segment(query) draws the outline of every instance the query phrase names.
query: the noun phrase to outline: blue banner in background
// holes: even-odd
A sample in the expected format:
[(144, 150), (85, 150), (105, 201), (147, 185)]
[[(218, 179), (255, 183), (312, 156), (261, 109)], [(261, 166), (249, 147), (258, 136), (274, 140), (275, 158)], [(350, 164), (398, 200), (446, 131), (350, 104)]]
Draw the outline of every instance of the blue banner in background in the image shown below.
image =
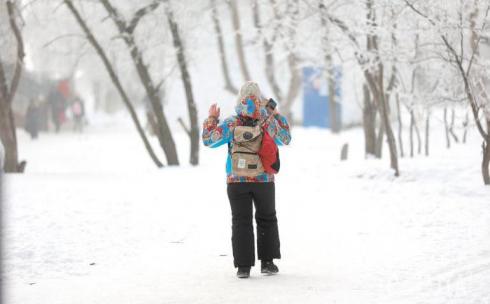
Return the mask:
[[(320, 68), (305, 67), (303, 70), (303, 125), (307, 127), (312, 126), (324, 128), (329, 128), (331, 127), (329, 107), (328, 84), (327, 80), (324, 76)], [(337, 116), (340, 121), (341, 119), (341, 80), (342, 74), (340, 68), (336, 67), (335, 72), (336, 88), (335, 88)]]

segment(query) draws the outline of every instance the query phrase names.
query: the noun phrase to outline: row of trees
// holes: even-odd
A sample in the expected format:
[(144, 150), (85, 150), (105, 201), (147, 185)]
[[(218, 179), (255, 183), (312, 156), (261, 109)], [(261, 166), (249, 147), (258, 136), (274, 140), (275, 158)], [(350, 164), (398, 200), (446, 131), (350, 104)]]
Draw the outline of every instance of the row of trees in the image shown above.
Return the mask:
[[(173, 66), (177, 67), (185, 93), (188, 125), (179, 119), (190, 138), (190, 164), (197, 165), (199, 161), (199, 128), (191, 76), (201, 79), (202, 75), (191, 75), (190, 65), (203, 44), (197, 45), (195, 31), (204, 36), (217, 55), (224, 89), (232, 94), (237, 94), (237, 83), (250, 79), (265, 80), (265, 86), (280, 103), (281, 111), (292, 120), (292, 108), (299, 95), (302, 80), (301, 69), (305, 66), (322, 67), (328, 86), (332, 131), (336, 133), (341, 129), (334, 92), (336, 87), (335, 67), (353, 71), (353, 80), (358, 79), (356, 90), (360, 92), (366, 156), (381, 157), (385, 142), (388, 148), (390, 165), (397, 177), (400, 173), (397, 157), (423, 152), (429, 154), (431, 121), (436, 111), (443, 110), (448, 146), (452, 140), (460, 140), (454, 131), (455, 116), (464, 116), (464, 133), (461, 140), (465, 141), (467, 129), (475, 127), (482, 139), (482, 174), (485, 184), (490, 184), (489, 170), (490, 154), (490, 109), (487, 91), (490, 85), (487, 70), (490, 53), (490, 31), (487, 26), (490, 3), (480, 0), (441, 2), (425, 2), (406, 0), (374, 0), (354, 1), (322, 0), (211, 0), (201, 1), (147, 0), (138, 4), (111, 0), (91, 1), (63, 0), (62, 8), (56, 7), (78, 25), (78, 31), (72, 28), (60, 36), (79, 39), (80, 32), (92, 48), (91, 56), (102, 60), (105, 69), (125, 105), (152, 160), (158, 166), (179, 164), (177, 150), (165, 109), (166, 84)], [(146, 136), (134, 107), (134, 95), (128, 83), (128, 73), (114, 57), (126, 57), (137, 77), (137, 85), (149, 99), (151, 120), (155, 125), (157, 139), (167, 161), (161, 161)], [(403, 141), (404, 123), (409, 128), (409, 153)], [(164, 26), (154, 29), (156, 20), (165, 20)], [(42, 1), (38, 1), (28, 5), (39, 7)], [(158, 62), (157, 57), (167, 58), (165, 62)], [(56, 40), (55, 44), (61, 44), (65, 39)], [(17, 63), (22, 63), (20, 50)]]
[[(390, 155), (390, 165), (397, 177), (399, 173), (398, 160), (399, 155), (404, 156), (402, 110), (406, 109), (410, 118), (409, 126), (410, 134), (410, 156), (414, 154), (414, 134), (417, 135), (419, 154), (421, 150), (420, 119), (416, 113), (421, 111), (425, 125), (425, 153), (429, 154), (430, 115), (437, 109), (444, 109), (444, 121), (446, 128), (446, 140), (449, 148), (451, 139), (459, 140), (454, 131), (455, 108), (462, 108), (466, 116), (464, 121), (465, 131), (461, 140), (466, 141), (466, 128), (471, 125), (477, 129), (482, 139), (482, 163), (481, 167), (483, 180), (486, 185), (490, 184), (489, 166), (490, 158), (489, 140), (490, 128), (490, 102), (487, 91), (490, 87), (488, 76), (490, 31), (488, 27), (490, 2), (475, 0), (471, 1), (433, 2), (413, 2), (409, 0), (392, 1), (378, 0), (367, 0), (360, 3), (346, 4), (350, 11), (363, 11), (366, 17), (357, 19), (364, 22), (357, 22), (355, 18), (346, 18), (341, 7), (334, 8), (336, 1), (319, 1), (319, 12), (336, 28), (337, 32), (348, 45), (363, 75), (363, 124), (365, 135), (365, 154), (380, 157), (385, 135)], [(398, 144), (393, 125), (396, 117), (398, 128)], [(466, 110), (468, 108), (473, 120), (471, 124)], [(451, 109), (451, 121), (448, 116)]]

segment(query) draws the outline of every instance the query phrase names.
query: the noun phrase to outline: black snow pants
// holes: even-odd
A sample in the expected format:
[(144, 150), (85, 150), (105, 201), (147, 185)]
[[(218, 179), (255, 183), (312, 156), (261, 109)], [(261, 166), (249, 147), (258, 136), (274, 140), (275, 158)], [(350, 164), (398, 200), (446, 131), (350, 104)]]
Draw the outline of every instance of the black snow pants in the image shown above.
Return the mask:
[(257, 231), (257, 238), (258, 256), (259, 260), (270, 260), (280, 258), (280, 245), (277, 220), (275, 206), (275, 184), (272, 182), (260, 183), (229, 183), (227, 189), (229, 199), (232, 213), (232, 243), (234, 262), (235, 267), (244, 266), (255, 266), (255, 253), (253, 223), (253, 202), (256, 210), (255, 215)]

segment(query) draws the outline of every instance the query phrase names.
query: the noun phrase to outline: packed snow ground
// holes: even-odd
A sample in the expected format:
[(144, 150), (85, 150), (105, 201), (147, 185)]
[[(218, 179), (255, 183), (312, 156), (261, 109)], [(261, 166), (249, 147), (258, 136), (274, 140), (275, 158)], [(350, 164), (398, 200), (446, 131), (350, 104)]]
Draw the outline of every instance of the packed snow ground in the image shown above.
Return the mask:
[[(258, 267), (253, 268), (251, 279), (236, 279), (231, 254), (231, 214), (226, 195), (224, 168), (226, 148), (214, 149), (201, 148), (201, 166), (155, 169), (133, 129), (116, 121), (95, 120), (85, 133), (41, 134), (40, 141), (31, 141), (23, 131), (19, 131), (21, 156), (29, 161), (25, 175), (7, 175), (3, 211), (3, 272), (4, 303), (35, 304), (100, 303), (410, 303), (490, 303), (490, 188), (482, 185), (480, 174), (480, 143), (476, 134), (471, 134), (467, 145), (455, 145), (450, 151), (444, 148), (442, 131), (434, 131), (433, 136), (442, 140), (433, 142), (432, 156), (401, 159), (401, 177), (396, 179), (388, 168), (388, 159), (364, 161), (362, 149), (362, 130), (351, 130), (337, 137), (323, 130), (294, 128), (292, 145), (281, 149), (282, 170), (276, 179), (277, 206), (283, 259), (277, 262), (281, 274), (270, 277), (260, 275)], [(188, 160), (186, 135), (179, 133), (177, 139), (182, 164)], [(345, 141), (350, 143), (350, 160), (339, 162), (340, 148)]]

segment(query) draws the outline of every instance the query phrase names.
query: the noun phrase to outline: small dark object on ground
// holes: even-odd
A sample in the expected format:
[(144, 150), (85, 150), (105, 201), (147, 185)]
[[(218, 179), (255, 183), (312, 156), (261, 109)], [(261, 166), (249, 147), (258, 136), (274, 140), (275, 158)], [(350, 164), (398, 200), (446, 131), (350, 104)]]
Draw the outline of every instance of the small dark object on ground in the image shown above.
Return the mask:
[(342, 146), (341, 153), (341, 161), (347, 160), (348, 158), (348, 143), (346, 143)]

